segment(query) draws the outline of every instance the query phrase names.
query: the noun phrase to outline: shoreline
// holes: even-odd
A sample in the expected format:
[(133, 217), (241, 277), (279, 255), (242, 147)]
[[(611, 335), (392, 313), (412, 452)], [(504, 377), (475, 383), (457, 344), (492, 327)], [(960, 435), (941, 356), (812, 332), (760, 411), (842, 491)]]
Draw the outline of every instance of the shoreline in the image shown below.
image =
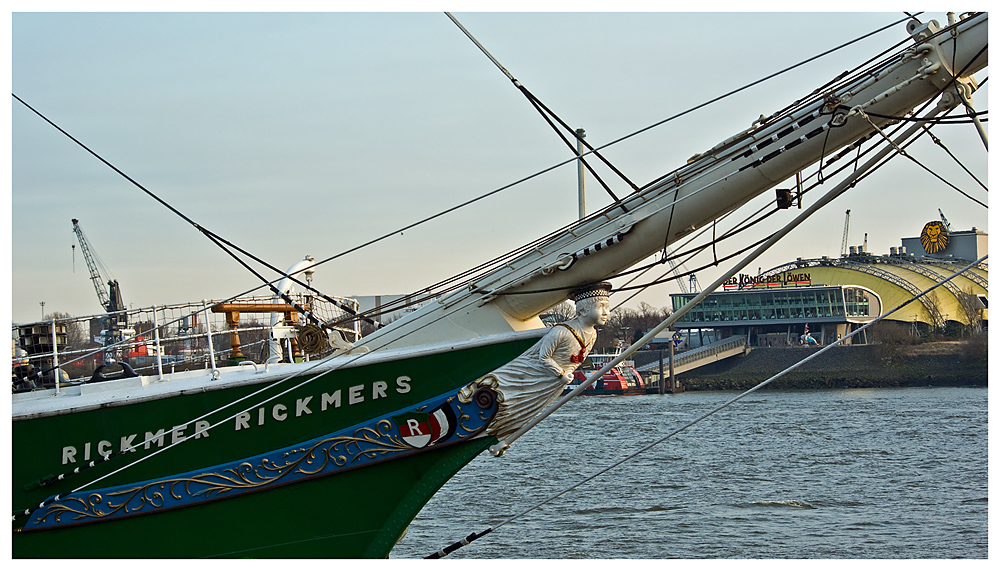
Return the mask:
[[(969, 356), (965, 342), (944, 341), (893, 347), (882, 345), (849, 345), (835, 348), (777, 379), (760, 390), (866, 388), (940, 386), (988, 386), (988, 358)], [(764, 348), (756, 347), (745, 355), (727, 359), (676, 376), (685, 390), (747, 390), (818, 351), (822, 347), (800, 347)]]

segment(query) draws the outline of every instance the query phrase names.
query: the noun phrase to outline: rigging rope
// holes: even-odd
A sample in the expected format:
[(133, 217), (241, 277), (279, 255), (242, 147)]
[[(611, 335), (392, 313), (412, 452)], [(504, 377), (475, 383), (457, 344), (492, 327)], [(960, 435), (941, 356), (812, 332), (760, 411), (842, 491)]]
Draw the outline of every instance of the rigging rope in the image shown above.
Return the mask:
[[(382, 241), (402, 232), (431, 221), (532, 179), (618, 143), (660, 126), (790, 71), (893, 27), (910, 18), (903, 18), (873, 31), (755, 81), (643, 128), (579, 155), (556, 164), (450, 208), (348, 249), (314, 263), (314, 267), (321, 265)], [(145, 191), (143, 187), (75, 139), (54, 123), (43, 116), (18, 97), (12, 94), (19, 101), (53, 126), (128, 180)], [(510, 73), (484, 50), (475, 39), (471, 38), (511, 81), (516, 81)], [(263, 287), (267, 287), (283, 278), (277, 278), (271, 282), (250, 289), (232, 298), (249, 294)], [(294, 278), (290, 278), (295, 282), (321, 295), (325, 295)], [(646, 185), (644, 189), (658, 181), (654, 180)], [(457, 279), (461, 279), (466, 274), (461, 274)], [(442, 283), (451, 283), (451, 278)], [(903, 45), (904, 41), (892, 47)], [(460, 24), (452, 18), (461, 29)], [(464, 283), (453, 287), (461, 287)]]
[[(769, 204), (748, 215), (733, 228), (707, 244), (695, 247), (690, 250), (677, 252), (669, 258), (659, 260), (644, 266), (630, 269), (608, 277), (609, 280), (640, 272), (644, 272), (669, 260), (675, 260), (683, 256), (688, 256), (683, 264), (712, 245), (732, 237), (761, 223), (769, 217), (778, 213), (781, 210), (775, 207), (755, 220), (750, 220), (765, 210)], [(669, 271), (664, 273), (656, 280), (632, 287), (621, 286), (614, 290), (617, 292), (636, 290), (635, 294), (630, 299), (646, 288), (675, 280), (717, 265), (722, 261), (726, 261), (764, 242), (769, 236), (765, 237), (722, 258), (714, 257), (714, 261), (667, 279), (662, 279)], [(803, 195), (815, 189), (829, 177), (839, 174), (851, 166), (854, 163), (841, 165), (830, 175), (803, 190)], [(560, 290), (562, 288), (548, 288), (523, 291), (519, 289), (518, 294), (541, 293)], [(825, 163), (828, 166), (855, 148), (851, 144), (838, 156), (832, 158)], [(862, 152), (859, 156), (865, 156), (876, 150), (878, 145)], [(860, 182), (871, 173), (863, 173), (854, 182)], [(808, 176), (807, 180), (820, 174), (817, 172)], [(903, 145), (904, 149), (912, 144), (912, 140)], [(508, 295), (503, 292), (496, 292), (495, 295)], [(897, 126), (894, 134), (903, 127)], [(709, 226), (704, 226), (702, 232), (706, 231)], [(678, 202), (671, 202), (668, 207)]]
[[(568, 393), (530, 419), (514, 433), (506, 437), (490, 449), (494, 455), (501, 455), (514, 441), (592, 384), (633, 352), (652, 340), (656, 335), (669, 326), (756, 258), (776, 243), (818, 210), (851, 188), (863, 174), (871, 172), (873, 168), (884, 166), (883, 160), (895, 149), (899, 149), (899, 144), (913, 137), (921, 128), (920, 124), (908, 126), (892, 145), (892, 149), (884, 147), (856, 171), (852, 173), (771, 236), (746, 257), (725, 272), (710, 285), (646, 334)], [(934, 108), (926, 114), (929, 118), (953, 107), (959, 103), (953, 98), (942, 98)]]
[(943, 149), (949, 156), (987, 192), (988, 192), (988, 187), (984, 184), (944, 145), (942, 141), (931, 132), (929, 127), (924, 126), (927, 133), (931, 138), (933, 142)]
[(945, 179), (940, 175), (932, 170), (912, 156), (907, 154), (905, 156), (939, 180), (964, 196), (983, 207), (988, 209), (988, 205), (981, 201), (973, 197), (950, 182)]
[[(539, 100), (525, 88), (521, 85), (520, 89), (565, 144), (576, 154), (576, 150), (573, 144), (552, 122), (549, 116), (559, 122), (561, 126), (571, 132), (578, 142), (593, 150), (592, 146), (579, 134), (553, 113)], [(623, 203), (583, 156), (579, 154), (579, 160), (610, 196), (614, 203), (627, 212)], [(630, 185), (635, 191), (639, 188), (600, 154), (595, 151), (594, 155), (601, 159)]]
[[(838, 155), (828, 160), (825, 164), (829, 165), (845, 155), (850, 151), (857, 148), (859, 153), (859, 157), (867, 154), (871, 149), (862, 152), (857, 145), (865, 140), (864, 137), (854, 144), (847, 147)], [(714, 246), (716, 242), (736, 234), (762, 221), (769, 216), (777, 212), (776, 208), (766, 215), (754, 222), (742, 228), (731, 230), (717, 240), (713, 240), (711, 244)], [(617, 274), (611, 278), (619, 277), (640, 271), (645, 271), (661, 263), (666, 263), (666, 258), (660, 261), (641, 268), (637, 268)], [(632, 289), (640, 289), (676, 279), (677, 278), (671, 278), (667, 280), (658, 279), (643, 286), (638, 286), (630, 288), (619, 288), (619, 290)], [(717, 264), (721, 260), (716, 259), (715, 263), (705, 265), (701, 267), (682, 274), (677, 277), (683, 277)], [(558, 288), (531, 290), (531, 292), (518, 292), (521, 293), (536, 293), (548, 291), (554, 291)], [(705, 249), (707, 245), (697, 249), (692, 250), (688, 260), (696, 253)], [(749, 248), (745, 248), (734, 254), (723, 258), (723, 260), (729, 259), (738, 254), (747, 250)], [(683, 255), (687, 255), (687, 252), (677, 254), (669, 259), (676, 259)], [(833, 172), (836, 174), (842, 171), (846, 167), (842, 167)], [(938, 119), (928, 119), (926, 122), (938, 122)], [(806, 189), (803, 193), (804, 194), (817, 185), (815, 183), (810, 189)], [(504, 295), (504, 292), (493, 292), (499, 295)], [(751, 215), (744, 219), (745, 222), (754, 215)], [(901, 126), (897, 126), (896, 131), (903, 128)], [(905, 147), (910, 145), (913, 141), (906, 143)], [(914, 121), (914, 119), (906, 118), (909, 121)], [(819, 176), (819, 172), (817, 172), (815, 176)], [(818, 184), (824, 182), (821, 179)], [(925, 122), (924, 120), (915, 120), (918, 121)], [(757, 213), (764, 209), (762, 207)], [(667, 274), (665, 272), (660, 278)], [(841, 76), (842, 78), (847, 72)], [(638, 295), (638, 291), (635, 295)]]
[[(287, 303), (295, 307), (297, 311), (318, 325), (324, 325), (310, 312), (299, 306), (288, 296), (277, 289), (273, 284), (282, 279), (287, 278), (313, 291), (335, 305), (346, 311), (353, 312), (353, 308), (348, 308), (336, 301), (295, 278), (290, 276), (258, 257), (234, 244), (202, 226), (168, 203), (59, 126), (47, 117), (12, 92), (12, 97), (52, 126), (86, 151), (173, 213), (192, 226), (241, 265), (264, 283), (264, 287), (269, 287), (274, 295), (282, 298)], [(242, 259), (235, 255), (230, 248), (232, 248), (269, 269), (283, 276), (270, 282)]]
[(443, 557), (551, 502), (565, 494), (650, 450), (656, 446), (755, 392), (795, 369), (821, 355), (901, 309), (906, 305), (925, 295), (987, 259), (987, 254), (970, 264), (946, 277), (854, 331), (845, 335), (816, 352), (801, 360), (753, 387), (707, 412), (660, 438), (568, 487), (524, 510), (479, 533), (474, 533), (426, 557), (426, 559), (435, 559)]
[[(576, 148), (559, 130), (551, 119), (558, 121), (561, 126), (573, 135), (578, 142), (584, 145), (589, 149), (610, 168), (635, 190), (639, 188), (588, 143), (535, 96), (505, 68), (495, 58), (450, 12), (444, 12), (456, 25), (510, 80), (522, 93), (572, 151), (576, 154)], [(613, 202), (620, 205), (624, 211), (624, 206), (611, 189), (582, 156), (578, 158), (612, 198)]]
[[(889, 29), (909, 19), (908, 17), (896, 21), (795, 64), (705, 102), (614, 140), (584, 153), (578, 157), (568, 159), (483, 195), (442, 213), (426, 219), (417, 223), (417, 225), (507, 189), (511, 187), (546, 173), (589, 154), (599, 151), (660, 126), (781, 75)], [(360, 249), (411, 227), (409, 226), (316, 263), (318, 265)], [(516, 81), (511, 74), (488, 53), (475, 38), (470, 38), (509, 79)], [(670, 175), (669, 173), (644, 185), (640, 190), (647, 188)], [(908, 38), (881, 52), (884, 54), (908, 42)], [(772, 119), (798, 104), (798, 101), (780, 113), (772, 115)], [(449, 15), (458, 27), (464, 31), (464, 27)], [(846, 72), (833, 81), (844, 79), (848, 72)], [(859, 68), (875, 60), (877, 56), (862, 64)], [(594, 217), (601, 213), (595, 213)]]
[[(827, 51), (770, 75), (697, 106), (691, 108), (661, 121), (653, 124), (605, 144), (583, 154), (580, 157), (606, 148), (651, 129), (662, 125), (675, 119), (711, 104), (777, 76), (857, 42), (872, 36), (909, 19), (913, 18), (912, 14), (907, 17), (897, 21)], [(478, 41), (467, 32), (450, 14), (446, 13), (467, 36), (494, 62), (508, 78), (515, 82), (518, 81), (484, 49)], [(809, 99), (809, 95), (795, 102), (779, 112), (771, 115), (765, 122), (773, 120), (788, 112)], [(847, 82), (851, 80), (848, 76), (851, 72), (844, 72), (826, 85), (812, 92), (810, 96), (814, 95), (823, 89), (828, 88), (838, 82), (843, 83)], [(899, 42), (854, 69), (856, 70), (876, 60), (881, 56), (900, 46), (909, 42), (909, 39)], [(514, 183), (518, 184), (528, 179), (569, 163), (577, 159), (573, 158), (562, 162), (536, 174)], [(642, 186), (641, 191), (672, 175), (674, 173), (668, 173)], [(821, 174), (822, 170), (822, 165), (820, 168), (820, 182), (823, 182)], [(836, 157), (827, 162), (828, 164), (840, 157)], [(616, 206), (613, 204), (605, 210), (608, 210)], [(498, 191), (507, 188), (512, 185), (498, 189)], [(929, 102), (920, 109), (926, 108)], [(859, 76), (864, 74), (864, 72), (859, 72)], [(946, 87), (941, 89), (942, 93)], [(548, 290), (537, 290), (540, 291), (550, 291)], [(595, 213), (594, 218), (595, 216), (600, 213)]]
[[(959, 115), (955, 115), (948, 117), (944, 117), (926, 123), (930, 124), (965, 124), (972, 123), (971, 118), (989, 114), (987, 110)], [(909, 116), (895, 116), (887, 115), (866, 111), (870, 116), (875, 117), (888, 119), (896, 121), (918, 121)], [(840, 109), (849, 110), (850, 108), (846, 106), (839, 106)]]
[[(471, 298), (455, 305), (449, 310), (408, 332), (391, 331), (398, 336), (383, 341), (383, 345), (370, 347), (370, 352), (350, 355), (346, 361), (322, 371), (317, 374), (271, 396), (264, 396), (262, 400), (210, 425), (201, 430), (206, 431), (231, 420), (264, 404), (310, 383), (334, 370), (338, 370), (349, 366), (358, 360), (388, 345), (431, 326), (436, 323), (479, 303), (479, 299)], [(190, 420), (186, 424), (192, 424), (254, 397), (260, 396), (294, 378), (301, 377), (333, 359), (336, 355), (330, 355), (301, 370), (294, 372), (255, 391)], [(182, 438), (109, 472), (71, 490), (72, 493), (78, 492), (144, 461), (198, 436), (199, 432)], [(20, 515), (29, 515), (33, 508), (13, 510), (14, 519)], [(97, 463), (103, 462), (114, 458), (123, 458), (124, 454), (110, 454)], [(157, 438), (154, 436), (132, 447), (133, 451)], [(58, 495), (36, 506), (40, 508), (59, 499)], [(524, 276), (514, 276), (512, 280), (523, 279)], [(56, 480), (64, 479), (56, 476)]]
[[(487, 196), (491, 195), (506, 189), (519, 183), (539, 175), (543, 173), (553, 169), (557, 167), (572, 161), (577, 160), (577, 158), (573, 158), (553, 166), (540, 172), (525, 178), (520, 181), (507, 185), (484, 195), (480, 197), (473, 199), (462, 204), (447, 210), (443, 212), (428, 218), (423, 221), (421, 221), (406, 227), (403, 229), (407, 229), (422, 223), (425, 221), (438, 217), (458, 209), (463, 206), (484, 198)], [(143, 187), (123, 173), (118, 169), (109, 163), (92, 151), (82, 144), (56, 125), (26, 104), (24, 101), (20, 100), (16, 95), (12, 94), (16, 99), (40, 116), (55, 127), (58, 130), (62, 132), (76, 142), (85, 149), (98, 158), (104, 162), (111, 168), (123, 176), (145, 192), (159, 201), (163, 202), (162, 201)], [(221, 408), (201, 416), (194, 420), (205, 418), (213, 414), (237, 403), (248, 398), (261, 394), (266, 390), (274, 388), (275, 386), (292, 378), (292, 376), (289, 376), (277, 382), (270, 386), (263, 388), (256, 392), (249, 394), (242, 398), (232, 402)], [(266, 402), (284, 394), (285, 394), (289, 391), (302, 386), (308, 383), (317, 378), (322, 374), (326, 374), (326, 370), (324, 372), (300, 383), (296, 385), (296, 386), (292, 388), (275, 395), (268, 397), (262, 402)], [(409, 332), (405, 332), (401, 335), (395, 339), (391, 340), (387, 342), (392, 342), (404, 337), (412, 334), (436, 322), (437, 320), (446, 318), (448, 314), (447, 315), (447, 311), (446, 314), (439, 318), (431, 321), (431, 323), (425, 324), (420, 326), (414, 330)], [(356, 247), (332, 257), (322, 261), (321, 263), (346, 254), (361, 248), (376, 241), (383, 239), (379, 237), (379, 239), (371, 241), (369, 243)], [(300, 376), (304, 373), (308, 372), (314, 369), (321, 364), (329, 360), (329, 358), (318, 361), (313, 365), (309, 367), (302, 371), (298, 371), (295, 376)], [(133, 465), (138, 462), (146, 458), (150, 457), (163, 450), (166, 450), (166, 448), (159, 450), (148, 456), (138, 459), (134, 462), (122, 467), (118, 470), (116, 472), (126, 468)], [(464, 304), (460, 304), (452, 311), (457, 311), (463, 308), (468, 306), (470, 304), (477, 302), (478, 300), (473, 301), (469, 301), (463, 305)], [(212, 233), (207, 233), (208, 231), (202, 228), (192, 221), (190, 222), (198, 229), (204, 233), (206, 233), (206, 237), (207, 236)], [(93, 484), (110, 475), (111, 474), (106, 475), (83, 486), (86, 487)], [(355, 361), (358, 358), (360, 358), (360, 354), (353, 359), (349, 360), (348, 364)], [(638, 131), (633, 134), (638, 134), (638, 133), (652, 128), (652, 126), (642, 130), (643, 131)], [(233, 416), (219, 422), (225, 422), (226, 420), (230, 420), (236, 416)], [(604, 148), (615, 143), (613, 142), (599, 148)], [(176, 210), (171, 207), (165, 203), (162, 203), (166, 206), (172, 210)], [(253, 291), (264, 286), (259, 286), (253, 289), (248, 291)], [(469, 274), (469, 272), (466, 272), (465, 274), (459, 275), (463, 277)], [(187, 219), (184, 215), (177, 212), (181, 217)], [(182, 442), (187, 440), (187, 438), (176, 443), (178, 444)], [(774, 74), (765, 79), (772, 77), (778, 74)], [(854, 42), (850, 42), (843, 45), (848, 45)], [(251, 407), (245, 410), (250, 410), (255, 407)], [(750, 84), (750, 85), (754, 85), (760, 81)], [(716, 101), (722, 97), (716, 99), (709, 103)], [(794, 66), (787, 69), (791, 69), (798, 66)], [(390, 235), (394, 235), (397, 231), (390, 234)], [(612, 208), (615, 206), (613, 205), (607, 208)], [(373, 350), (379, 349), (381, 347), (377, 347)], [(664, 121), (659, 124), (665, 123), (667, 121)], [(225, 241), (220, 238), (217, 239), (222, 240), (224, 243)], [(213, 235), (208, 237), (211, 239)], [(266, 285), (270, 286), (270, 282)], [(462, 286), (455, 286), (455, 288)], [(229, 251), (230, 255), (233, 254)], [(217, 422), (213, 427), (218, 424)], [(618, 140), (624, 140), (623, 138)], [(596, 216), (599, 213), (595, 213)], [(384, 237), (388, 237), (389, 235), (387, 235)], [(442, 283), (448, 283), (447, 281)], [(820, 55), (825, 55), (824, 53)], [(820, 57), (819, 55), (815, 57)], [(811, 61), (810, 59), (806, 61)], [(698, 107), (703, 107), (703, 105)], [(313, 265), (318, 265), (317, 263)], [(279, 273), (284, 273), (279, 271)], [(80, 488), (76, 488), (79, 490)], [(708, 103), (704, 104), (707, 105)], [(225, 243), (229, 244), (228, 242)], [(169, 448), (170, 446), (166, 447)], [(825, 53), (831, 53), (827, 52)], [(735, 92), (730, 93), (736, 93)], [(830, 50), (831, 51), (835, 50)]]
[[(899, 154), (910, 160), (932, 175), (964, 196), (983, 207), (988, 208), (986, 204), (970, 195), (945, 179), (937, 173), (932, 170), (908, 153), (898, 147), (896, 147)], [(871, 119), (865, 111), (861, 110), (858, 112), (864, 119), (868, 121), (871, 126), (887, 141), (894, 145), (888, 137)]]
[[(936, 118), (917, 118), (913, 116), (904, 117), (890, 116), (873, 113), (868, 113), (868, 115), (908, 122), (920, 122), (925, 130), (935, 141), (939, 145), (946, 150), (951, 157), (971, 176), (982, 186), (986, 187), (953, 155), (944, 146), (930, 131), (928, 124), (949, 124), (948, 119), (955, 119), (963, 117), (973, 117), (980, 114), (985, 114), (986, 112), (976, 112), (971, 109), (968, 114), (959, 116)], [(708, 264), (687, 272), (679, 274), (672, 278), (667, 279), (663, 279), (671, 270), (666, 271), (655, 280), (639, 286), (629, 287), (620, 287), (615, 291), (638, 290), (634, 294), (618, 304), (616, 308), (622, 305), (639, 294), (647, 288), (656, 285), (676, 280), (717, 264), (718, 260), (716, 258), (716, 263), (712, 264)], [(914, 158), (903, 151), (899, 148), (899, 152), (938, 178), (943, 182), (970, 199), (984, 206), (986, 205), (977, 200), (929, 169)], [(827, 161), (826, 166), (844, 156), (850, 151), (857, 146), (858, 150), (858, 156), (855, 160), (855, 164), (859, 158), (874, 149), (870, 149), (862, 153), (858, 145), (875, 134), (874, 132), (871, 136), (861, 138), (854, 144), (850, 145), (843, 150), (836, 156)], [(823, 163), (821, 162), (819, 168), (815, 175), (820, 180), (801, 193), (805, 194), (814, 188), (819, 184), (822, 184), (825, 180), (822, 174)], [(748, 228), (762, 221), (771, 215), (777, 212), (777, 208), (770, 212), (755, 222), (737, 230), (738, 232)], [(644, 272), (658, 264), (650, 264), (644, 268), (640, 268), (624, 272), (612, 277), (619, 277), (635, 271), (640, 271)], [(875, 126), (868, 117), (864, 117), (875, 127), (875, 132), (881, 134), (891, 145), (891, 142), (882, 130)], [(729, 236), (724, 235), (717, 240), (713, 238), (711, 243), (713, 250), (716, 243)], [(698, 250), (692, 250), (692, 254), (683, 263), (685, 263), (694, 257)], [(904, 143), (903, 148), (905, 148), (912, 144), (916, 139)], [(745, 217), (742, 223), (746, 223), (755, 214)], [(857, 182), (867, 177), (871, 173), (866, 173), (859, 178)], [(894, 133), (902, 129), (902, 126), (897, 126)], [(675, 259), (681, 256), (679, 253), (670, 259)], [(723, 258), (724, 260), (732, 258), (735, 254)], [(842, 167), (833, 173), (838, 174), (844, 167)], [(946, 116), (955, 109), (952, 109), (945, 113)], [(707, 245), (701, 247), (700, 251), (703, 251)], [(758, 210), (757, 213), (761, 212), (766, 206)], [(843, 109), (850, 109), (843, 106), (839, 106)], [(663, 259), (660, 263), (664, 263), (667, 261)], [(921, 107), (925, 108), (930, 102)], [(747, 251), (747, 247), (740, 251)], [(964, 72), (968, 65), (961, 71)], [(860, 114), (865, 115), (863, 110)], [(954, 78), (950, 84), (954, 83)], [(944, 88), (940, 91), (944, 92)], [(810, 175), (810, 179), (814, 175)]]

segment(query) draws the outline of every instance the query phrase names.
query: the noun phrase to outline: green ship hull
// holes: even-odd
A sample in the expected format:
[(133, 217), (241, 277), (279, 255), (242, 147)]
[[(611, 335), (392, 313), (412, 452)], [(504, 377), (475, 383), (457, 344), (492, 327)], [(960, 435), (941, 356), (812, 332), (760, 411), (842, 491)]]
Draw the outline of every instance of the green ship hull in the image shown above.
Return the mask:
[[(218, 497), (189, 506), (112, 520), (75, 524), (68, 513), (61, 525), (50, 529), (24, 529), (31, 516), (38, 520), (39, 504), (84, 485), (86, 490), (134, 485), (286, 448), (337, 431), (376, 420), (441, 394), (456, 391), (525, 351), (536, 337), (520, 335), (497, 343), (431, 354), (413, 353), (395, 359), (297, 377), (274, 383), (238, 383), (228, 389), (183, 391), (179, 394), (137, 402), (17, 419), (13, 424), (13, 500), (15, 515), (12, 551), (15, 558), (202, 557), (299, 557), (350, 558), (387, 556), (412, 519), (443, 484), (496, 439), (485, 435), (323, 476), (233, 497)], [(189, 421), (216, 410), (201, 422), (220, 423), (203, 433)], [(240, 415), (241, 410), (270, 396), (275, 398)], [(40, 487), (38, 482), (65, 473), (65, 478)], [(109, 460), (88, 465), (111, 451), (117, 452)], [(171, 448), (171, 440), (196, 436)], [(149, 457), (124, 470), (115, 471), (142, 457)], [(263, 389), (263, 393), (241, 401), (243, 397)], [(136, 452), (117, 453), (132, 445)], [(273, 395), (299, 385), (281, 396)]]

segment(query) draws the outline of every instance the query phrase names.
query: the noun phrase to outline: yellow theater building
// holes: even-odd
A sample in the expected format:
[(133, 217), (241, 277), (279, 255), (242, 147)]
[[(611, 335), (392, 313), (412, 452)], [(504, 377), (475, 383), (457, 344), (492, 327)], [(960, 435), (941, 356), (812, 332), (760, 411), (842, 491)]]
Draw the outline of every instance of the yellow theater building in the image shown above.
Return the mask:
[[(709, 296), (674, 324), (674, 330), (714, 328), (720, 338), (744, 334), (752, 346), (776, 346), (806, 343), (827, 344), (870, 321), (984, 255), (988, 249), (987, 234), (977, 229), (952, 232), (943, 221), (926, 223), (918, 237), (901, 239), (901, 245), (882, 255), (871, 254), (862, 247), (851, 247), (849, 253), (838, 258), (799, 259), (754, 275), (741, 274)], [(908, 325), (913, 333), (953, 325), (968, 326), (980, 320), (984, 327), (988, 322), (988, 267), (981, 262), (922, 298), (910, 302), (887, 318)], [(695, 296), (691, 294), (672, 294), (672, 307), (677, 310)], [(853, 343), (867, 343), (869, 338), (864, 331), (849, 341)]]

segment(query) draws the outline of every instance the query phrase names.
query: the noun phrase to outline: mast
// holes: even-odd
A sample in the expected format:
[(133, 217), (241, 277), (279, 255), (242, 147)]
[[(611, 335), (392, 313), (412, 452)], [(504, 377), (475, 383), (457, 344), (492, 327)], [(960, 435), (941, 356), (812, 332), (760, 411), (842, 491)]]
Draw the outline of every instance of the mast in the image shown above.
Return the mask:
[(580, 158), (577, 160), (578, 172), (578, 189), (579, 219), (582, 220), (586, 217), (587, 208), (586, 203), (585, 178), (585, 166), (582, 158), (585, 151), (583, 140), (585, 137), (585, 130), (581, 128), (576, 130), (577, 140), (577, 153)]

